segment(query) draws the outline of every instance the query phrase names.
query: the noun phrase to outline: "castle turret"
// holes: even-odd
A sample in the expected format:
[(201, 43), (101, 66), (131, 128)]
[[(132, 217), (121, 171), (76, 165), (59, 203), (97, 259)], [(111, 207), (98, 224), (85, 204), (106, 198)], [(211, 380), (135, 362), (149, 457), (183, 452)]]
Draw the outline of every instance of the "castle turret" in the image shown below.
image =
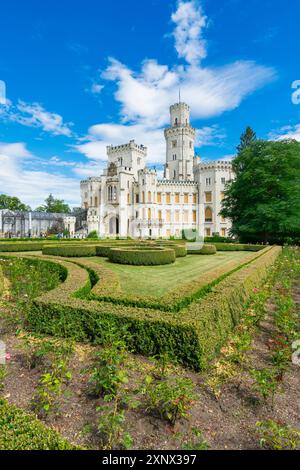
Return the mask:
[(166, 154), (165, 177), (168, 177), (173, 180), (193, 180), (193, 165), (194, 151), (195, 129), (190, 126), (190, 109), (187, 104), (179, 102), (170, 107), (170, 121), (171, 126), (164, 131), (166, 142)]

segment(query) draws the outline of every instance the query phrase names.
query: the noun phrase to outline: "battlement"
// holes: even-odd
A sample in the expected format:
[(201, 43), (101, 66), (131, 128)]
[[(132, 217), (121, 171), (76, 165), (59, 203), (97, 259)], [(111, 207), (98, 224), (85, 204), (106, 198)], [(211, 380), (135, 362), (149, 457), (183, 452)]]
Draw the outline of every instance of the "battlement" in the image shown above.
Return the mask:
[(107, 147), (107, 155), (109, 156), (123, 153), (127, 151), (131, 151), (133, 150), (143, 155), (144, 156), (146, 156), (147, 152), (147, 147), (143, 146), (145, 145), (140, 145), (136, 144), (134, 140), (132, 140), (128, 143), (115, 146), (112, 145), (108, 146)]

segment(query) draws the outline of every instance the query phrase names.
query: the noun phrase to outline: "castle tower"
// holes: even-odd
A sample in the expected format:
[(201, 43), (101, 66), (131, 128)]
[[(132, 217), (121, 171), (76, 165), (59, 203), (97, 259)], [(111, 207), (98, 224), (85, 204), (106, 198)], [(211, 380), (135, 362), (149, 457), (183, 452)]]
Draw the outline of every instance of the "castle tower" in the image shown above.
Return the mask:
[(193, 180), (193, 165), (194, 151), (195, 129), (190, 126), (190, 109), (187, 104), (179, 102), (170, 107), (170, 128), (165, 129), (164, 133), (166, 141), (166, 151), (165, 178), (173, 180)]

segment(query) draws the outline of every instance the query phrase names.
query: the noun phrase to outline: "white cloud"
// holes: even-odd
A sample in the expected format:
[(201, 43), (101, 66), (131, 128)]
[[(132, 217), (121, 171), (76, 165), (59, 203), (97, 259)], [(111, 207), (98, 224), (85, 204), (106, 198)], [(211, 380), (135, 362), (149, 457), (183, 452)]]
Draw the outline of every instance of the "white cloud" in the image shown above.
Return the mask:
[(78, 205), (79, 201), (79, 190), (78, 181), (74, 178), (68, 178), (63, 175), (50, 173), (51, 172), (30, 170), (26, 168), (27, 162), (31, 163), (34, 157), (27, 149), (24, 143), (0, 143), (0, 170), (1, 192), (11, 195), (19, 197), (24, 203), (28, 204), (34, 208), (42, 203), (51, 191), (57, 197), (65, 200), (72, 205)]
[(172, 14), (171, 18), (176, 26), (173, 35), (175, 39), (175, 47), (179, 57), (184, 59), (191, 64), (196, 64), (206, 57), (207, 53), (206, 48), (206, 41), (203, 39), (202, 34), (203, 29), (207, 26), (207, 17), (203, 14), (202, 9), (195, 0), (186, 2), (179, 1), (177, 10)]
[(5, 120), (15, 122), (28, 127), (40, 128), (44, 131), (54, 135), (61, 135), (69, 137), (72, 135), (72, 123), (65, 123), (60, 115), (56, 113), (46, 111), (40, 103), (26, 103), (20, 99), (16, 105), (10, 104), (4, 107), (1, 107), (0, 116)]
[(300, 124), (293, 125), (295, 126), (290, 125), (282, 127), (279, 129), (270, 133), (268, 137), (272, 140), (277, 140), (294, 139), (300, 142)]

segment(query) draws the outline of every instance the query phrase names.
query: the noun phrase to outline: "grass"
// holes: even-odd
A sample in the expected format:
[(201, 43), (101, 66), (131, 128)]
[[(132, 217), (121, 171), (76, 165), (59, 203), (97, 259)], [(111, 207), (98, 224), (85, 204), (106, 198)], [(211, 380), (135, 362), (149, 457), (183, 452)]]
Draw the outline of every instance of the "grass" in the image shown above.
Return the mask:
[(137, 266), (121, 265), (109, 262), (107, 258), (98, 257), (86, 258), (87, 260), (104, 265), (119, 276), (122, 291), (131, 294), (160, 297), (164, 295), (170, 290), (174, 289), (178, 285), (191, 281), (203, 273), (208, 272), (232, 260), (242, 260), (250, 254), (247, 252), (219, 252), (215, 255), (191, 255), (181, 258), (177, 258), (175, 263), (170, 265), (150, 266)]

